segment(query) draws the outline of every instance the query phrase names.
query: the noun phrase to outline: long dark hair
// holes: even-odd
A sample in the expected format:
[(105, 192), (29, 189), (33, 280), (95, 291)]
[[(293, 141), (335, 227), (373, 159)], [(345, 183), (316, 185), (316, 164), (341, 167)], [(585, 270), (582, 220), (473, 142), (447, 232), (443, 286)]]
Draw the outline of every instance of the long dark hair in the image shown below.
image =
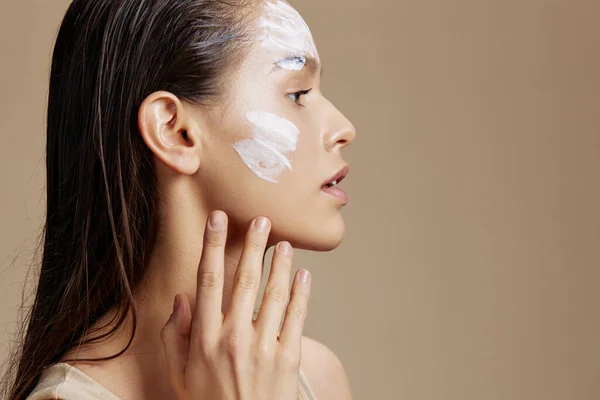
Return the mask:
[[(136, 314), (132, 291), (143, 275), (148, 254), (152, 248), (157, 228), (157, 197), (152, 154), (141, 138), (138, 130), (137, 111), (144, 98), (158, 90), (169, 91), (182, 100), (204, 107), (220, 99), (227, 88), (224, 74), (244, 58), (247, 45), (252, 37), (249, 22), (255, 8), (253, 0), (74, 0), (67, 10), (58, 33), (52, 58), (47, 116), (46, 174), (47, 210), (42, 239), (41, 270), (33, 304), (20, 329), (22, 340), (15, 348), (7, 366), (2, 397), (10, 400), (26, 398), (38, 381), (43, 369), (57, 362), (73, 347), (97, 342), (109, 337), (119, 328), (130, 311), (133, 316), (133, 329), (128, 345), (118, 353), (104, 358), (79, 360), (98, 361), (116, 358), (130, 346), (136, 331)], [(104, 327), (92, 330), (91, 326), (112, 307), (118, 311), (111, 322), (117, 321), (107, 333), (90, 336)]]

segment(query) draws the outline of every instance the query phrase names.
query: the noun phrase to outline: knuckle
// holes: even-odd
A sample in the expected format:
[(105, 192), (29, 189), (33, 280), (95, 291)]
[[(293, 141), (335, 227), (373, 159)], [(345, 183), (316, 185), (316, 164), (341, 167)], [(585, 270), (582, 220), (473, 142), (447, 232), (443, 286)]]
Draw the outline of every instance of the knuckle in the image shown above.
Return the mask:
[(309, 291), (305, 290), (297, 289), (292, 291), (292, 296), (299, 301), (305, 303), (308, 301), (309, 295)]
[(273, 359), (275, 355), (275, 349), (273, 345), (265, 341), (262, 341), (258, 343), (257, 348), (255, 352), (258, 359), (262, 360), (266, 360)]
[(296, 306), (292, 306), (288, 307), (287, 311), (287, 315), (295, 318), (302, 319), (306, 317), (307, 313), (306, 307)]
[(277, 287), (268, 287), (265, 291), (264, 295), (265, 299), (269, 299), (268, 300), (278, 304), (285, 304), (287, 301), (287, 292)]
[(220, 287), (221, 282), (222, 278), (222, 274), (217, 272), (207, 271), (199, 271), (198, 283), (200, 287), (205, 288), (213, 288)]
[(246, 245), (247, 249), (253, 252), (259, 252), (263, 251), (264, 247), (263, 241), (261, 241), (259, 236), (254, 236), (256, 237), (252, 237), (247, 241)]
[(240, 354), (242, 349), (242, 334), (235, 330), (231, 330), (227, 335), (225, 335), (221, 343), (223, 350), (229, 355), (234, 357)]
[(197, 352), (199, 356), (206, 357), (210, 356), (214, 352), (215, 344), (215, 340), (209, 340), (204, 338), (200, 338), (196, 337), (191, 339), (195, 342), (194, 343), (195, 352)]
[(279, 356), (279, 362), (280, 366), (286, 369), (295, 369), (299, 368), (301, 360), (299, 352), (285, 349), (280, 351)]
[(223, 247), (225, 243), (225, 235), (221, 232), (209, 232), (211, 233), (207, 233), (205, 237), (204, 244), (206, 247), (215, 248)]
[(258, 276), (257, 278), (254, 274), (247, 272), (240, 272), (235, 284), (237, 288), (249, 290), (254, 289), (259, 283)]

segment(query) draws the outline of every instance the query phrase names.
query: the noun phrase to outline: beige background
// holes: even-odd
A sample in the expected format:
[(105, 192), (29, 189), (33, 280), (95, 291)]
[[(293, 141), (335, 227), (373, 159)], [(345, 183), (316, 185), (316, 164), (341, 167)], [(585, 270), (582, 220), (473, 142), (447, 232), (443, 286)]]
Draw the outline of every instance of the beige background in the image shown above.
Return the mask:
[[(295, 264), (313, 271), (313, 289), (306, 333), (328, 345), (345, 364), (356, 399), (556, 400), (600, 400), (600, 31), (600, 1), (532, 0), (381, 0), (377, 1), (299, 0), (293, 3), (309, 22), (325, 65), (324, 92), (356, 125), (359, 137), (345, 152), (352, 171), (344, 184), (351, 200), (344, 211), (348, 230), (344, 243), (332, 253), (300, 253)], [(48, 67), (55, 32), (68, 4), (67, 0), (2, 0), (0, 7), (0, 111), (0, 175), (1, 188), (0, 218), (0, 355), (5, 353), (43, 211), (44, 152), (44, 125)]]

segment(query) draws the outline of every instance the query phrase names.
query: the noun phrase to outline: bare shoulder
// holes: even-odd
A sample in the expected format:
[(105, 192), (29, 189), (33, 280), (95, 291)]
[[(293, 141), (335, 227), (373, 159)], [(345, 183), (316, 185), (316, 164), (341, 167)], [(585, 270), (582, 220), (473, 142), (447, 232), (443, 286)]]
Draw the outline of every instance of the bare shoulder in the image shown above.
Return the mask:
[(326, 346), (318, 341), (303, 335), (302, 340), (302, 350), (301, 367), (309, 383), (317, 398), (328, 399), (350, 400), (352, 399), (349, 381), (345, 370), (341, 362), (334, 352)]

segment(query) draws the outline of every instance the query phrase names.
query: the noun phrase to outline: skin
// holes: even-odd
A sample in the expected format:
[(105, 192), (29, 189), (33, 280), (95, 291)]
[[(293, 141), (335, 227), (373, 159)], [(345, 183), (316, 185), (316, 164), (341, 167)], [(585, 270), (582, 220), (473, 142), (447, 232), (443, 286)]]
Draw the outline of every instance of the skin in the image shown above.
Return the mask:
[[(174, 296), (181, 293), (188, 298), (193, 313), (196, 294), (196, 283), (206, 221), (212, 210), (226, 211), (228, 218), (228, 235), (225, 249), (222, 312), (226, 314), (232, 297), (234, 277), (243, 248), (245, 235), (253, 219), (259, 216), (268, 217), (272, 226), (267, 248), (286, 240), (295, 248), (322, 251), (332, 250), (340, 244), (344, 233), (344, 222), (340, 212), (343, 205), (338, 199), (321, 191), (321, 185), (346, 165), (340, 151), (354, 140), (356, 133), (354, 126), (320, 91), (321, 65), (316, 59), (314, 69), (307, 65), (299, 71), (280, 69), (273, 71), (273, 53), (256, 44), (237, 70), (228, 72), (227, 81), (231, 83), (222, 106), (202, 108), (181, 101), (171, 93), (162, 91), (149, 94), (140, 107), (138, 117), (140, 132), (155, 156), (161, 211), (158, 240), (153, 249), (142, 284), (134, 289), (138, 315), (136, 335), (130, 348), (115, 360), (98, 363), (71, 363), (95, 379), (122, 399), (175, 398), (166, 371), (167, 367), (159, 333), (171, 315)], [(296, 150), (289, 155), (292, 170), (282, 172), (276, 184), (257, 177), (243, 162), (233, 147), (235, 142), (252, 137), (252, 126), (246, 118), (247, 111), (266, 111), (291, 121), (299, 130)], [(350, 399), (350, 392), (345, 370), (333, 352), (315, 340), (302, 336), (302, 368), (318, 398)], [(68, 352), (64, 358), (104, 357), (120, 351), (128, 343), (132, 324), (130, 317), (114, 337), (94, 346)], [(101, 326), (111, 320), (112, 313), (108, 313), (94, 326)], [(311, 89), (308, 94), (298, 97), (291, 93)]]

